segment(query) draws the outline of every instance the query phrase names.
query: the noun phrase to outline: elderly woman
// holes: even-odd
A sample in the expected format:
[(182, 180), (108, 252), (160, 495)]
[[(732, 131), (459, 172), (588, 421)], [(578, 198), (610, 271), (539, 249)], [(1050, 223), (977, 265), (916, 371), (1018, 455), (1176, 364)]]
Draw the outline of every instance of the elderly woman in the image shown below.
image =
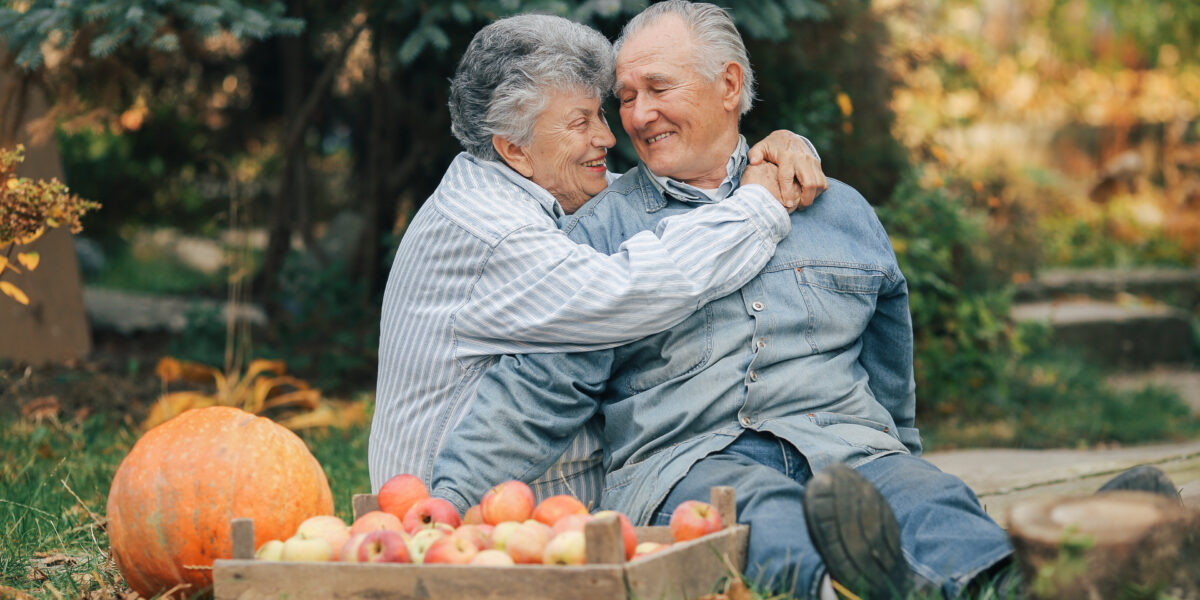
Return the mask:
[[(672, 327), (709, 301), (741, 287), (764, 266), (791, 227), (773, 164), (747, 167), (739, 189), (725, 200), (664, 221), (657, 231), (635, 234), (612, 256), (570, 241), (556, 226), (556, 220), (574, 211), (607, 186), (606, 152), (615, 142), (600, 104), (614, 81), (614, 55), (610, 43), (597, 31), (556, 16), (525, 15), (500, 20), (480, 30), (467, 49), (451, 84), (452, 131), (466, 151), (454, 159), (438, 188), (415, 215), (398, 249), (384, 296), (376, 403), (368, 451), (372, 487), (376, 490), (397, 473), (411, 473), (429, 482), (435, 457), (446, 435), (470, 407), (480, 376), (501, 354), (576, 351), (615, 346)], [(539, 497), (566, 492), (596, 504), (603, 476), (597, 423), (580, 432), (562, 459), (533, 486)], [(806, 139), (778, 131), (752, 153), (778, 162), (787, 188), (795, 171), (812, 196), (827, 185), (814, 156), (803, 150)], [(505, 424), (496, 423), (497, 435), (505, 435)]]

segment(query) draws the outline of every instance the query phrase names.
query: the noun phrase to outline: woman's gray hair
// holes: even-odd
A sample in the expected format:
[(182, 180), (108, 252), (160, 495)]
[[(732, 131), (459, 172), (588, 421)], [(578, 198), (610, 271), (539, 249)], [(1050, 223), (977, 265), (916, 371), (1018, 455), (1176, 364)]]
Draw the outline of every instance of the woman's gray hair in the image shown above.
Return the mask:
[(751, 109), (755, 96), (755, 79), (743, 40), (732, 19), (725, 10), (714, 4), (681, 0), (668, 0), (651, 5), (632, 19), (626, 24), (614, 46), (617, 53), (627, 39), (665, 15), (676, 15), (683, 20), (698, 47), (695, 57), (695, 66), (700, 73), (711, 81), (719, 75), (727, 63), (735, 62), (741, 66), (743, 74), (742, 88), (738, 107), (739, 115), (743, 115)]
[(499, 135), (520, 146), (527, 146), (532, 140), (534, 125), (547, 104), (549, 92), (556, 89), (581, 91), (601, 98), (611, 90), (614, 79), (614, 56), (611, 43), (598, 31), (561, 17), (529, 14), (510, 17), (489, 24), (475, 35), (464, 54), (451, 81), (449, 103), (452, 132), (467, 152), (481, 159), (499, 161), (499, 157), (492, 143), (492, 135)]

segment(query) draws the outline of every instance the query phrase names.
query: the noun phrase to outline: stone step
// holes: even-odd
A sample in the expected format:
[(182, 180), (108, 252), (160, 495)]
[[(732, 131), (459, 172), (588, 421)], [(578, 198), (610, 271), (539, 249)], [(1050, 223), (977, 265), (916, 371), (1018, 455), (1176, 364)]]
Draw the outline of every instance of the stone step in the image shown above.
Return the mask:
[(1018, 321), (1046, 323), (1051, 327), (1056, 344), (1080, 348), (1083, 353), (1099, 363), (1124, 369), (1139, 369), (1157, 365), (1181, 365), (1190, 363), (1196, 354), (1194, 346), (1190, 313), (1184, 310), (1161, 304), (1149, 304), (1138, 302), (1105, 302), (1086, 299), (1074, 299), (1065, 301), (1019, 303), (1013, 306), (1012, 315)]
[(93, 331), (112, 332), (127, 336), (148, 333), (180, 333), (188, 326), (188, 316), (197, 310), (219, 314), (223, 322), (232, 311), (236, 318), (246, 320), (257, 326), (265, 325), (267, 321), (266, 313), (262, 308), (252, 304), (231, 305), (227, 302), (180, 296), (142, 294), (87, 286), (83, 291), (85, 310)]
[(1191, 408), (1192, 413), (1200, 418), (1200, 370), (1194, 369), (1161, 367), (1146, 371), (1121, 373), (1112, 375), (1107, 378), (1107, 383), (1118, 390), (1137, 391), (1149, 385), (1165, 388), (1178, 393), (1181, 399)]
[(1070, 496), (1091, 494), (1116, 474), (1131, 467), (1142, 464), (1152, 464), (1166, 472), (1180, 489), (1185, 504), (1200, 508), (1200, 440), (1179, 443), (1083, 450), (1067, 449), (1038, 450), (1016, 449), (975, 449), (928, 453), (924, 457), (943, 471), (957, 475), (975, 491), (987, 512), (1003, 526), (1007, 525), (1007, 510), (1012, 504), (1025, 499), (1050, 495)]
[(1054, 269), (1041, 272), (1035, 280), (1017, 287), (1016, 300), (1020, 302), (1045, 301), (1074, 296), (1085, 296), (1097, 299), (1110, 299), (1125, 295), (1148, 297), (1167, 304), (1191, 310), (1200, 308), (1200, 269), (1139, 268), (1135, 269)]

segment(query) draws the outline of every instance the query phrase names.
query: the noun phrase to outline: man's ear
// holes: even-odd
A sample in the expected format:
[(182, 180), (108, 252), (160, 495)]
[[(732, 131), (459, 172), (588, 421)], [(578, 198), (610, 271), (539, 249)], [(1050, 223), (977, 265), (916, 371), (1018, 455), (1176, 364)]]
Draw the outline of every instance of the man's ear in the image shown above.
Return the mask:
[(743, 70), (740, 64), (731, 60), (725, 66), (718, 77), (723, 85), (723, 90), (722, 99), (724, 108), (728, 111), (737, 112), (740, 102), (743, 80)]
[(525, 149), (509, 140), (498, 135), (493, 135), (492, 140), (493, 146), (502, 159), (506, 164), (526, 178), (531, 178), (533, 174), (532, 162)]

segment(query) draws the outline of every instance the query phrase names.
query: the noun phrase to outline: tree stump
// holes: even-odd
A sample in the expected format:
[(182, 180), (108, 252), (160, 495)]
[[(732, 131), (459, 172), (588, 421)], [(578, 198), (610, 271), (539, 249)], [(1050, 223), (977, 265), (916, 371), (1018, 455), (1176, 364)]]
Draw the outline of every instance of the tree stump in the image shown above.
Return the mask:
[(1070, 498), (1054, 497), (1033, 499), (1013, 505), (1008, 512), (1009, 532), (1015, 548), (1015, 556), (1031, 596), (1037, 598), (1103, 600), (1123, 598), (1159, 598), (1164, 593), (1176, 598), (1200, 598), (1200, 511), (1185, 507), (1176, 500), (1143, 492), (1116, 491), (1091, 496)]

